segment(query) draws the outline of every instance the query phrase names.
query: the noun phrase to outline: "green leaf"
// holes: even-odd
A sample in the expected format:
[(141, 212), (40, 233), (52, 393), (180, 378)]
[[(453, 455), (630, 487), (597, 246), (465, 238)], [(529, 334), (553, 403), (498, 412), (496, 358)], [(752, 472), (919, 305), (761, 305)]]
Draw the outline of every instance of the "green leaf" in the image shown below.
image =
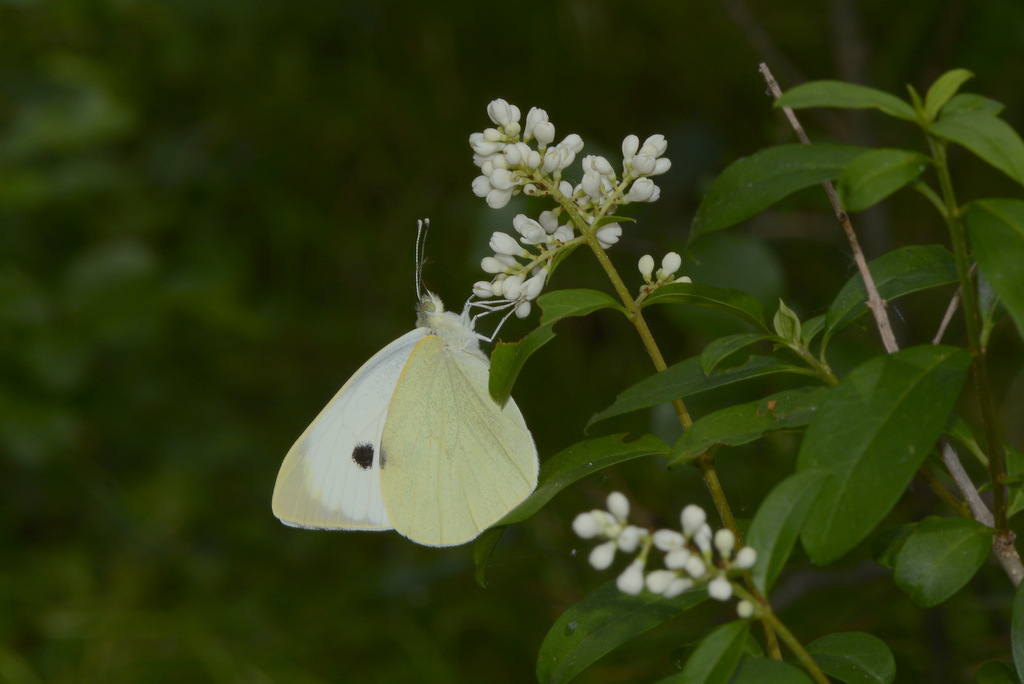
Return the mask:
[(476, 568), (476, 580), (481, 586), (485, 585), (486, 565), (505, 526), (523, 521), (532, 516), (561, 491), (576, 481), (610, 466), (647, 456), (667, 456), (671, 450), (665, 442), (652, 435), (645, 435), (638, 439), (630, 442), (625, 441), (626, 434), (604, 436), (579, 442), (559, 452), (542, 463), (539, 471), (537, 488), (527, 499), (478, 537), (474, 545), (474, 561)]
[(871, 541), (871, 556), (880, 565), (890, 569), (894, 568), (897, 556), (908, 538), (917, 527), (917, 523), (910, 523), (890, 528), (882, 532)]
[(778, 336), (783, 340), (792, 344), (799, 344), (801, 340), (801, 323), (798, 316), (786, 305), (782, 299), (779, 299), (779, 307), (774, 317), (772, 326)]
[(958, 591), (973, 577), (987, 556), (992, 544), (992, 530), (972, 519), (959, 518), (929, 518), (920, 523), (909, 536), (896, 558), (894, 577), (896, 585), (909, 594), (915, 605), (925, 608), (939, 605)]
[(765, 321), (761, 302), (747, 293), (737, 290), (699, 284), (677, 282), (666, 285), (656, 290), (642, 302), (642, 307), (663, 303), (689, 305), (721, 311), (757, 328), (768, 331)]
[(803, 330), (802, 343), (805, 348), (809, 348), (809, 346), (814, 337), (824, 328), (826, 317), (824, 313), (805, 320), (803, 326)]
[(804, 373), (804, 369), (767, 356), (753, 356), (740, 366), (726, 369), (717, 369), (706, 375), (701, 367), (701, 356), (696, 356), (676, 364), (659, 373), (649, 376), (620, 393), (612, 405), (594, 415), (588, 423), (587, 428), (602, 420), (658, 405), (744, 380), (776, 373), (789, 372)]
[[(912, 292), (956, 282), (957, 276), (954, 256), (940, 245), (925, 245), (904, 247), (885, 254), (869, 264), (869, 268), (881, 298), (891, 300)], [(825, 325), (825, 340), (866, 312), (866, 292), (859, 272), (850, 279), (835, 298), (827, 313)]]
[(1019, 183), (1024, 184), (1024, 142), (1012, 127), (1001, 119), (986, 111), (974, 111), (948, 115), (944, 114), (939, 120), (928, 127), (928, 132), (964, 147), (969, 150), (989, 164), (1002, 171)]
[(1024, 201), (1008, 199), (989, 199), (972, 202), (968, 205), (965, 220), (969, 233), (973, 253), (983, 274), (1002, 301), (1017, 327), (1018, 333), (1024, 338), (1024, 278), (1021, 271), (1024, 260)]
[(837, 178), (848, 163), (867, 150), (855, 146), (820, 144), (808, 145), (792, 144), (769, 148), (733, 162), (716, 179), (698, 208), (691, 230), (691, 240), (700, 235), (729, 227), (757, 214), (783, 198), (799, 190)]
[(715, 367), (724, 359), (743, 348), (760, 341), (773, 338), (775, 336), (759, 333), (740, 333), (713, 340), (704, 350), (701, 355), (701, 367), (705, 374), (710, 374)]
[(971, 93), (962, 93), (954, 96), (942, 110), (942, 116), (953, 117), (963, 114), (980, 112), (996, 116), (1006, 108), (1003, 104), (995, 100), (979, 95)]
[(803, 545), (814, 562), (823, 565), (836, 560), (865, 538), (897, 501), (941, 433), (965, 379), (971, 358), (967, 351), (945, 346), (919, 346), (871, 359), (854, 370), (827, 394), (808, 428), (797, 459), (797, 470), (827, 469), (836, 476), (827, 481), (802, 532)]
[(1011, 650), (1015, 666), (1018, 672), (1024, 672), (1024, 582), (1016, 588), (1012, 609), (1011, 622)]
[(820, 80), (799, 85), (788, 90), (775, 102), (775, 108), (788, 107), (795, 109), (814, 107), (828, 107), (861, 109), (866, 108), (876, 108), (887, 114), (909, 121), (917, 121), (917, 116), (912, 106), (897, 97), (883, 91), (864, 86), (834, 80)]
[(924, 105), (925, 114), (928, 120), (932, 121), (966, 81), (973, 78), (974, 74), (966, 69), (954, 69), (943, 74), (933, 83), (927, 92)]
[(513, 343), (498, 343), (492, 352), (489, 385), (490, 394), (499, 405), (505, 406), (517, 378), (529, 357), (555, 337), (552, 327), (557, 321), (570, 317), (583, 316), (598, 310), (610, 308), (625, 312), (624, 307), (612, 297), (602, 292), (583, 289), (570, 289), (550, 292), (540, 296), (537, 301), (542, 310), (541, 326), (529, 333), (523, 340)]
[(745, 657), (740, 662), (728, 684), (812, 684), (812, 680), (801, 670), (787, 663), (769, 658), (759, 658)]
[(851, 212), (857, 212), (871, 207), (906, 185), (918, 178), (931, 162), (929, 158), (916, 152), (899, 149), (879, 149), (867, 152), (857, 157), (845, 167), (836, 184), (836, 188), (844, 207)]
[(975, 672), (973, 681), (977, 684), (1020, 684), (1020, 679), (1017, 674), (1012, 665), (999, 661), (987, 661), (980, 666)]
[(752, 571), (753, 581), (761, 592), (767, 594), (789, 558), (801, 529), (826, 480), (831, 476), (829, 472), (821, 470), (807, 470), (791, 475), (775, 487), (763, 501), (753, 519), (746, 536), (748, 544), (757, 551), (757, 561)]
[(757, 401), (736, 405), (702, 416), (686, 431), (673, 447), (669, 465), (691, 459), (716, 445), (736, 446), (752, 442), (769, 432), (806, 426), (813, 417), (818, 405), (827, 392), (827, 388), (811, 389), (793, 389), (774, 394)]
[(738, 620), (717, 627), (703, 639), (688, 659), (678, 680), (679, 684), (726, 684), (737, 667), (749, 629), (750, 623), (746, 620)]
[(544, 639), (538, 656), (537, 679), (542, 684), (553, 684), (569, 681), (610, 651), (652, 628), (669, 620), (701, 603), (709, 597), (705, 588), (695, 588), (670, 600), (645, 592), (635, 597), (620, 592), (613, 580), (604, 584), (565, 612), (555, 622)]
[(846, 632), (827, 635), (812, 642), (805, 647), (807, 651), (826, 674), (848, 684), (890, 684), (895, 680), (896, 668), (894, 656), (885, 642), (870, 634), (859, 632)]

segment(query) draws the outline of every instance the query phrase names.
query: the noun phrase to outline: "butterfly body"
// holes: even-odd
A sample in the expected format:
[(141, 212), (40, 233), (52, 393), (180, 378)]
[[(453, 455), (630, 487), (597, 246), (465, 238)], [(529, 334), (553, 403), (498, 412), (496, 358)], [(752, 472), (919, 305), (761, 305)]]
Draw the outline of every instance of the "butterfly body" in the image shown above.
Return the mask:
[(416, 328), (391, 343), (371, 358), (348, 381), (297, 440), (282, 463), (273, 498), (273, 513), (287, 525), (318, 529), (395, 530), (420, 544), (435, 546), (457, 545), (471, 540), (527, 497), (537, 485), (537, 451), (517, 405), (511, 400), (500, 408), (488, 393), (489, 363), (468, 314), (445, 311), (440, 300), (429, 292), (421, 298)]

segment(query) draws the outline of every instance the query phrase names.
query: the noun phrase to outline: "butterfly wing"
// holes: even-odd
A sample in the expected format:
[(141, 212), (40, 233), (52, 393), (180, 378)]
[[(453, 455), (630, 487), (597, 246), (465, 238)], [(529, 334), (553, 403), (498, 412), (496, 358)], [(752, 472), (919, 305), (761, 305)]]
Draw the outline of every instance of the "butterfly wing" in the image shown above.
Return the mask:
[(397, 384), (384, 427), (381, 444), (381, 489), (388, 516), (397, 531), (418, 543), (433, 546), (457, 545), (471, 540), (524, 500), (536, 487), (538, 467), (536, 447), (519, 409), (511, 399), (502, 410), (488, 393), (488, 362), (481, 356), (450, 346), (439, 335), (427, 335), (416, 344)]
[(381, 495), (379, 455), (382, 435), (390, 402), (403, 369), (417, 343), (428, 333), (424, 328), (416, 328), (388, 345), (369, 360), (351, 377), (301, 435), (286, 455), (276, 482), (272, 504), (274, 514), (285, 524), (298, 527), (325, 529), (392, 529)]

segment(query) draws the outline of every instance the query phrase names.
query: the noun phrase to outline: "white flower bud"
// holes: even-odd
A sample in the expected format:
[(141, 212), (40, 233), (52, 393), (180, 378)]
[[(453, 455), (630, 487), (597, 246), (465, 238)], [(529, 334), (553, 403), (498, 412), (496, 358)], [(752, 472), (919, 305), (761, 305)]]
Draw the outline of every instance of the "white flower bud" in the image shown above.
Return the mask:
[(536, 299), (542, 291), (545, 283), (546, 279), (548, 273), (546, 269), (541, 269), (538, 273), (524, 282), (521, 292), (521, 295), (529, 301)]
[(518, 137), (521, 131), (521, 125), (517, 122), (513, 121), (503, 126), (506, 135), (510, 138), (514, 138)]
[(558, 219), (555, 213), (549, 210), (545, 210), (539, 215), (538, 220), (539, 224), (543, 227), (545, 231), (549, 234), (553, 233), (558, 226)]
[(641, 152), (634, 157), (632, 161), (631, 170), (634, 176), (646, 176), (651, 174), (656, 168), (656, 158)]
[(504, 141), (489, 141), (483, 138), (480, 138), (472, 143), (472, 148), (475, 153), (482, 156), (488, 156), (500, 153), (504, 146)]
[(518, 184), (512, 172), (506, 169), (495, 169), (489, 177), (491, 184), (496, 188), (500, 190), (506, 190), (512, 188)]
[(559, 181), (559, 191), (565, 196), (570, 198), (573, 194), (573, 188), (571, 184), (567, 181)]
[(685, 540), (681, 534), (673, 530), (665, 529), (659, 529), (653, 533), (653, 542), (655, 547), (662, 551), (667, 552), (680, 548), (684, 545)]
[(529, 316), (531, 309), (531, 304), (529, 301), (525, 301), (516, 306), (515, 310), (515, 314), (517, 318), (524, 319)]
[(529, 196), (539, 196), (540, 191), (535, 184), (531, 183), (526, 183), (522, 188), (523, 193)]
[(493, 296), (498, 298), (502, 297), (502, 287), (504, 280), (507, 276), (504, 274), (500, 274), (496, 276), (495, 280), (491, 282), (491, 291)]
[(551, 123), (546, 121), (538, 124), (534, 130), (534, 139), (537, 141), (538, 145), (545, 146), (549, 145), (554, 140), (555, 134), (555, 126)]
[(749, 546), (745, 546), (738, 551), (732, 564), (735, 568), (743, 570), (753, 568), (757, 560), (757, 554), (755, 549)]
[(490, 142), (505, 142), (506, 137), (504, 133), (496, 128), (492, 127), (484, 129), (483, 133), (483, 140)]
[(701, 552), (706, 554), (711, 551), (712, 540), (713, 534), (710, 526), (705, 523), (693, 535), (692, 540)]
[(622, 232), (621, 226), (617, 223), (610, 223), (602, 226), (596, 231), (596, 236), (600, 245), (606, 249), (618, 242)]
[(666, 276), (674, 274), (681, 267), (681, 258), (679, 254), (674, 252), (669, 252), (664, 256), (661, 264), (662, 268), (661, 269), (666, 275)]
[(583, 190), (590, 198), (597, 199), (601, 198), (602, 182), (602, 177), (596, 172), (592, 170), (586, 172), (583, 176), (581, 184)]
[(531, 150), (525, 159), (527, 168), (532, 171), (538, 169), (542, 163), (542, 156), (537, 150)]
[(667, 158), (658, 158), (655, 163), (654, 169), (649, 175), (655, 176), (656, 175), (660, 175), (666, 172), (670, 169), (671, 165), (671, 161)]
[(564, 226), (559, 226), (551, 237), (557, 242), (566, 243), (572, 240), (575, 236), (573, 228), (569, 225), (562, 225)]
[(515, 301), (519, 299), (523, 279), (521, 275), (517, 275), (506, 278), (502, 285), (502, 296), (509, 301)]
[(727, 560), (731, 557), (735, 547), (735, 536), (731, 530), (724, 528), (718, 530), (714, 533), (713, 542), (714, 546), (718, 551), (723, 560)]
[(485, 198), (493, 189), (487, 176), (481, 175), (473, 179), (472, 186), (473, 193), (478, 197)]
[(701, 507), (694, 504), (689, 504), (681, 511), (681, 522), (684, 536), (690, 537), (706, 522), (706, 513)]
[(658, 157), (664, 154), (667, 149), (667, 141), (663, 134), (656, 134), (647, 138), (641, 148), (641, 151), (654, 157)]
[(573, 531), (580, 537), (584, 539), (590, 539), (599, 535), (603, 528), (602, 522), (595, 516), (591, 513), (585, 512), (577, 515), (572, 524)]
[(742, 619), (747, 619), (752, 617), (754, 613), (754, 605), (748, 600), (744, 599), (737, 602), (736, 609), (737, 615)]
[(637, 136), (633, 134), (629, 134), (623, 139), (622, 146), (622, 150), (624, 165), (629, 163), (633, 158), (639, 148), (639, 140)]
[(492, 297), (493, 293), (491, 289), (491, 283), (488, 281), (478, 281), (473, 284), (473, 293), (478, 297), (484, 299)]
[(616, 585), (621, 592), (631, 595), (637, 595), (643, 590), (644, 580), (643, 568), (644, 564), (640, 559), (636, 559), (620, 574), (616, 581)]
[(591, 157), (591, 168), (600, 174), (607, 177), (613, 178), (616, 176), (613, 168), (606, 158), (596, 155)]
[(680, 578), (675, 579), (663, 593), (665, 598), (673, 598), (681, 594), (694, 586), (693, 581), (687, 578), (680, 577)]
[(694, 579), (702, 579), (706, 573), (706, 567), (703, 561), (699, 556), (691, 554), (684, 567), (685, 571)]
[(573, 152), (574, 154), (579, 152), (584, 148), (584, 143), (582, 139), (579, 135), (574, 133), (567, 136), (559, 145), (567, 148)]
[(608, 541), (597, 546), (592, 549), (589, 555), (588, 560), (591, 566), (598, 570), (605, 570), (612, 564), (617, 547), (616, 541)]
[(500, 261), (497, 258), (488, 256), (483, 258), (481, 262), (481, 267), (483, 271), (487, 273), (496, 274), (505, 272), (507, 267)]
[(666, 567), (675, 570), (680, 570), (685, 568), (689, 562), (692, 554), (688, 548), (681, 546), (670, 551), (665, 555), (664, 563)]
[(511, 167), (516, 167), (523, 161), (523, 154), (517, 145), (507, 145), (503, 151), (504, 158)]
[(516, 240), (507, 234), (500, 232), (494, 232), (489, 242), (490, 248), (497, 254), (504, 254), (514, 256), (523, 256), (527, 253)]
[(656, 570), (649, 573), (645, 579), (645, 585), (648, 591), (657, 594), (663, 594), (670, 585), (677, 577), (676, 573), (670, 570)]
[(638, 547), (642, 538), (645, 533), (645, 529), (636, 526), (628, 525), (621, 532), (617, 540), (618, 545), (620, 550), (626, 553), (633, 553)]
[(487, 194), (486, 199), (487, 205), (493, 209), (499, 209), (507, 205), (511, 198), (513, 193), (512, 189), (503, 190), (496, 188)]
[(558, 147), (548, 147), (544, 153), (543, 158), (543, 162), (541, 167), (542, 173), (549, 174), (561, 169), (562, 155), (561, 155)]
[(723, 575), (720, 575), (709, 582), (707, 587), (708, 593), (710, 597), (719, 601), (725, 601), (732, 597), (733, 591), (731, 582)]
[(535, 129), (538, 124), (549, 121), (548, 113), (544, 110), (536, 107), (532, 107), (527, 114), (523, 131), (525, 139), (532, 139), (535, 135)]
[(654, 258), (650, 255), (643, 255), (638, 262), (638, 268), (645, 281), (650, 282), (654, 266)]
[(520, 111), (515, 105), (511, 105), (503, 99), (499, 98), (489, 103), (487, 107), (487, 113), (492, 122), (498, 125), (504, 125), (513, 122), (517, 122), (520, 117)]
[(637, 178), (630, 186), (629, 190), (624, 197), (624, 203), (641, 202), (647, 202), (651, 200), (658, 188), (649, 178)]

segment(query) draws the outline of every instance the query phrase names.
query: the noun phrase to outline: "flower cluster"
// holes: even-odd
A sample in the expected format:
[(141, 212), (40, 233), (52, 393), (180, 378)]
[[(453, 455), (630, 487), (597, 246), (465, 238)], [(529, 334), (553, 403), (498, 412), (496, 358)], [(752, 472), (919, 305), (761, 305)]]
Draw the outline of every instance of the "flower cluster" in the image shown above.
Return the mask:
[(581, 137), (572, 133), (555, 145), (555, 129), (544, 109), (532, 108), (521, 125), (521, 109), (499, 98), (488, 105), (487, 112), (493, 126), (469, 136), (474, 162), (482, 174), (473, 180), (473, 191), (493, 208), (503, 208), (515, 194), (553, 198), (558, 206), (533, 218), (519, 213), (512, 222), (516, 235), (495, 231), (489, 244), (495, 255), (484, 258), (480, 267), (493, 278), (474, 284), (474, 293), (479, 299), (500, 298), (512, 305), (518, 317), (528, 316), (532, 300), (541, 293), (558, 251), (592, 237), (604, 250), (617, 243), (622, 233), (621, 225), (608, 219), (616, 207), (633, 202), (656, 202), (661, 191), (650, 178), (667, 172), (672, 162), (663, 156), (668, 145), (663, 135), (652, 135), (642, 143), (636, 135), (628, 135), (622, 142), (623, 163), (621, 177), (605, 157), (590, 154), (582, 158), (582, 179), (574, 185), (561, 177), (585, 146)]
[[(616, 583), (620, 591), (634, 596), (645, 589), (670, 599), (698, 585), (705, 585), (710, 597), (724, 602), (733, 596), (734, 586), (731, 576), (754, 567), (757, 556), (753, 547), (736, 549), (736, 536), (728, 529), (713, 531), (706, 521), (706, 512), (700, 507), (692, 504), (685, 507), (681, 514), (681, 532), (670, 529), (660, 529), (654, 532), (628, 524), (629, 502), (623, 494), (614, 491), (607, 498), (607, 510), (595, 510), (579, 514), (573, 522), (573, 530), (580, 537), (586, 539), (607, 539), (592, 550), (589, 556), (589, 563), (599, 571), (610, 567), (618, 550), (629, 555), (640, 550), (637, 556), (618, 577)], [(646, 572), (647, 557), (652, 547), (664, 553), (663, 568)], [(750, 617), (754, 611), (753, 603), (745, 599), (738, 602), (737, 611), (742, 618)]]
[(669, 252), (663, 257), (660, 268), (655, 273), (654, 268), (654, 258), (650, 255), (645, 255), (638, 261), (638, 268), (646, 283), (640, 289), (640, 299), (644, 298), (660, 286), (674, 282), (691, 283), (691, 279), (686, 276), (676, 277), (675, 274), (681, 266), (682, 260), (679, 254), (675, 252)]

